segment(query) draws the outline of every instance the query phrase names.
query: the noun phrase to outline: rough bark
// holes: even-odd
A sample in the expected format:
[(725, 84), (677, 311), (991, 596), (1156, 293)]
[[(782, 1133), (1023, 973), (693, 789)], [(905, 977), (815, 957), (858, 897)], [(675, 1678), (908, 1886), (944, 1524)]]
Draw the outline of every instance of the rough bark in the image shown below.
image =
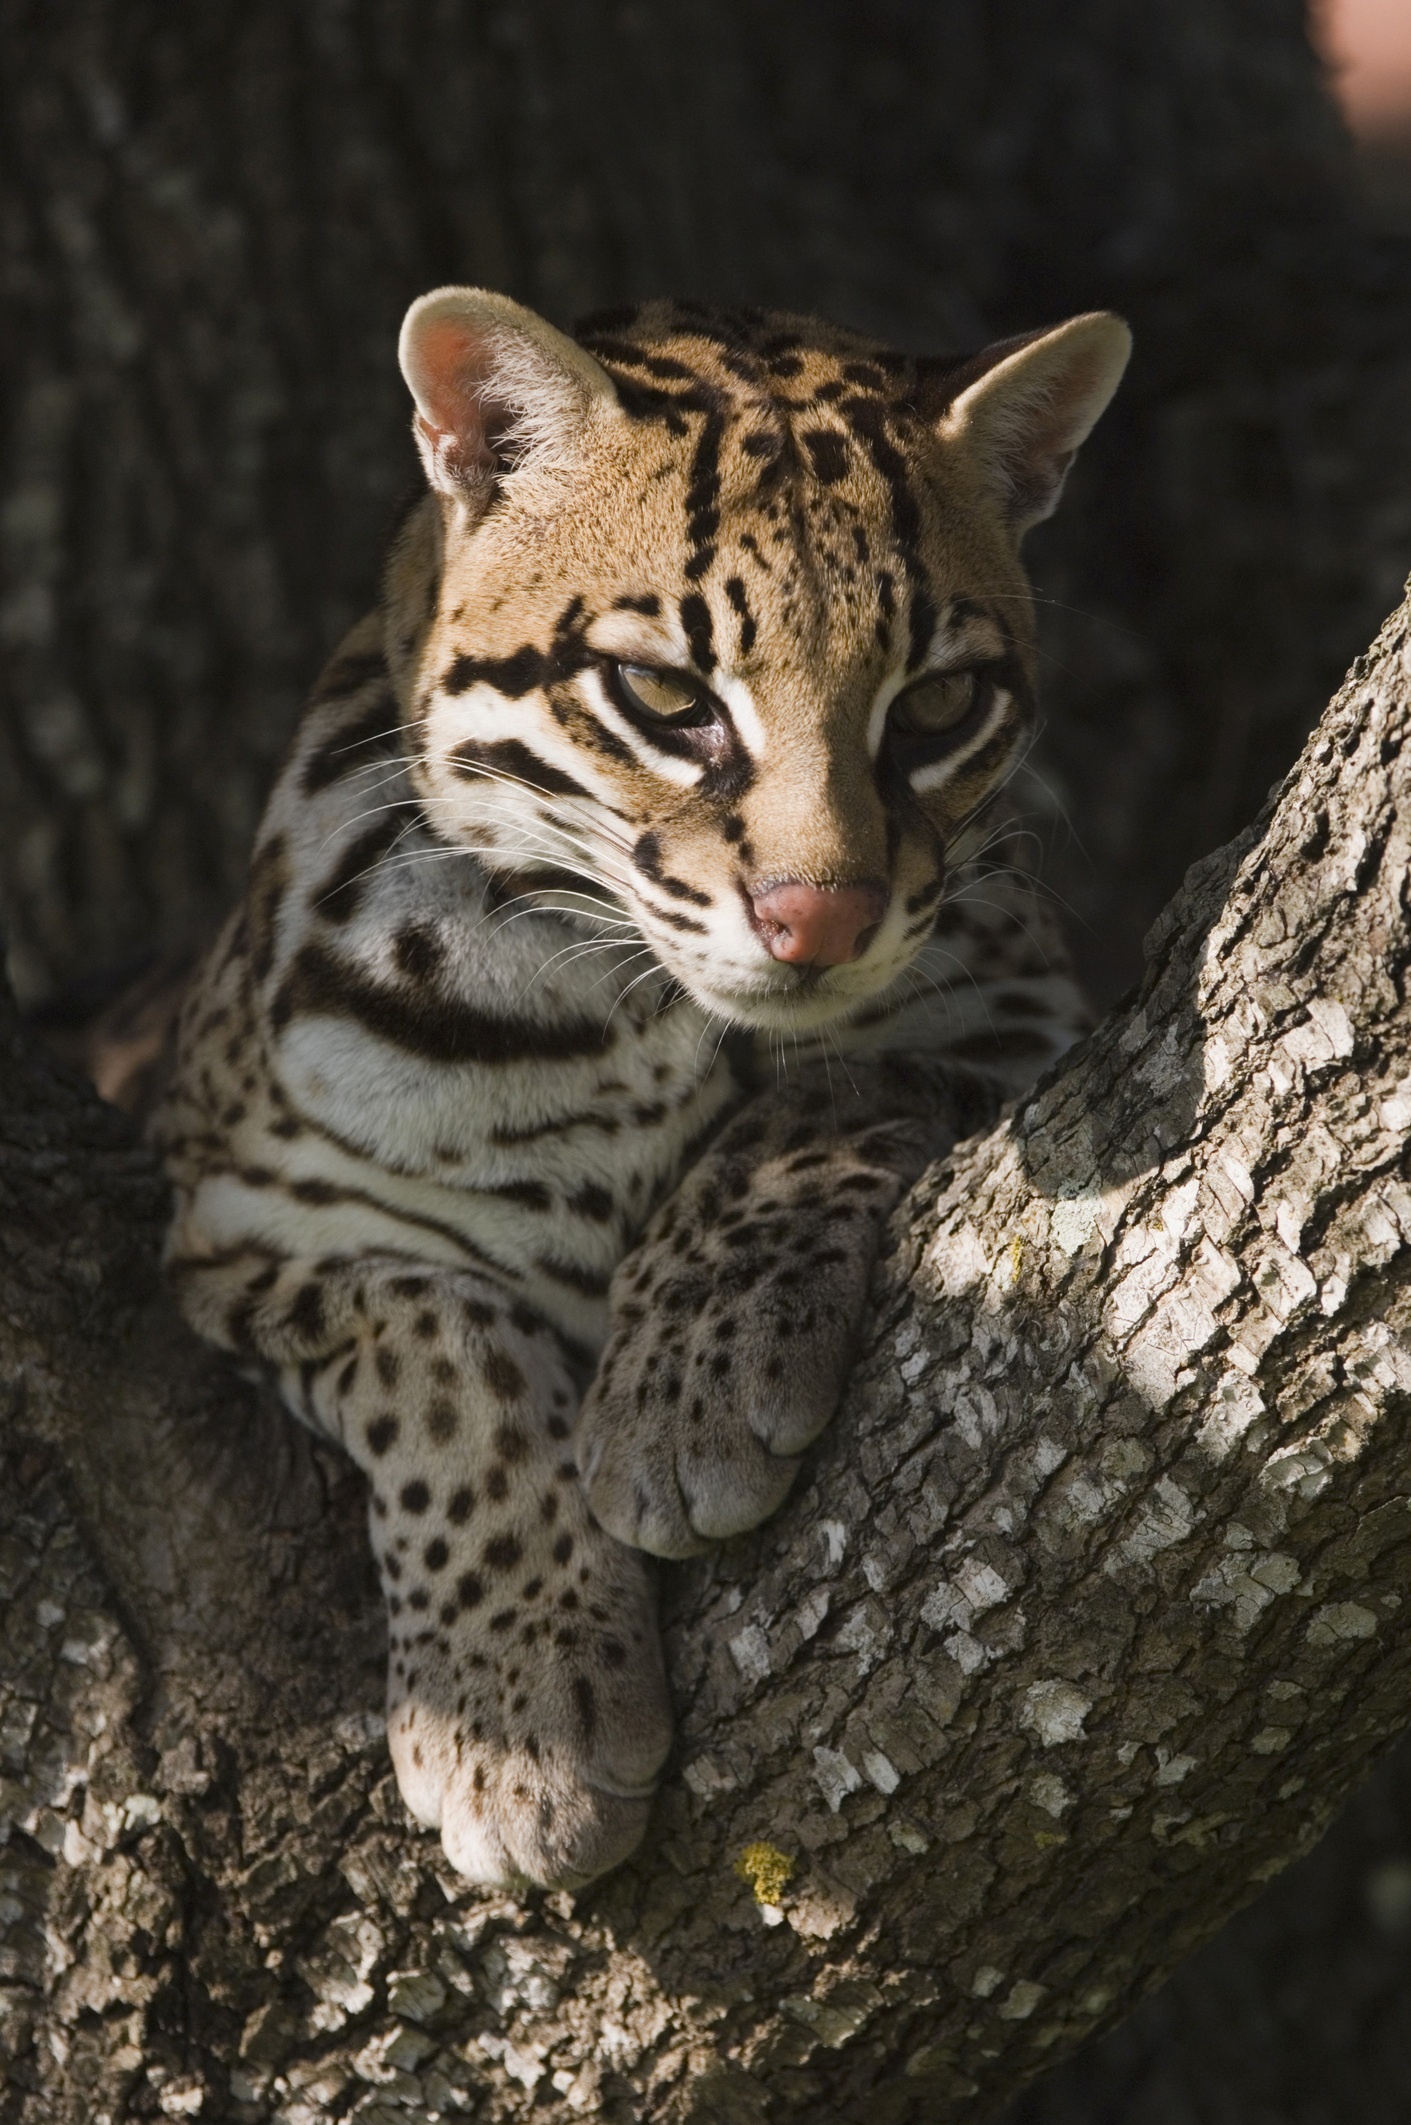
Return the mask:
[(385, 517), (414, 466), (391, 348), (405, 302), (442, 279), (482, 279), (565, 319), (597, 304), (671, 290), (813, 308), (923, 347), (967, 343), (1104, 303), (1131, 314), (1139, 348), (1129, 382), (1035, 552), (1043, 581), (1049, 759), (1073, 832), (1057, 831), (1057, 883), (1083, 919), (1079, 949), (1108, 996), (1136, 970), (1138, 939), (1189, 861), (1250, 818), (1411, 565), (1407, 243), (1378, 242), (1356, 223), (1343, 142), (1305, 36), (1301, 0), (943, 0), (660, 0), (297, 0), (0, 0), (0, 647), (0, 888), (22, 995), (201, 925), (232, 899), (258, 810), (301, 692), (370, 589)]
[(469, 1894), (402, 1814), (379, 1735), (380, 1631), (352, 1478), (183, 1335), (154, 1287), (160, 1191), (120, 1124), (6, 1025), (0, 1131), (0, 1313), (6, 1402), (4, 1712), (4, 2125), (166, 2114), (255, 2121), (455, 2116), (696, 2120), (923, 2120), (988, 2116), (1032, 2074), (1125, 2010), (1311, 1841), (1405, 1719), (1411, 1588), (1407, 1126), (1411, 1123), (1411, 839), (1402, 756), (1411, 733), (1411, 604), (1355, 669), (1265, 819), (1193, 871), (1152, 935), (1143, 987), (1013, 1117), (929, 1174), (899, 1213), (868, 1349), (842, 1416), (797, 1499), (765, 1530), (665, 1579), (681, 1740), (646, 1846), (635, 1862), (578, 1899)]

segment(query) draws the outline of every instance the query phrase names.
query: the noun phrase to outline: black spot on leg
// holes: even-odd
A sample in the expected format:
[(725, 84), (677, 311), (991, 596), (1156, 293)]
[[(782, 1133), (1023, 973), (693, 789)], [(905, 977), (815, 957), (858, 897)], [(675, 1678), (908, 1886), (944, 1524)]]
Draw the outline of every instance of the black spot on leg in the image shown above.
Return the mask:
[(553, 1545), (552, 1554), (556, 1562), (562, 1565), (566, 1565), (572, 1554), (574, 1545), (573, 1536), (566, 1532), (557, 1537)]
[(498, 1398), (507, 1401), (520, 1399), (526, 1392), (526, 1383), (524, 1375), (517, 1363), (508, 1353), (498, 1349), (491, 1349), (482, 1358), (482, 1373), (487, 1385)]
[(404, 1510), (416, 1516), (426, 1512), (430, 1502), (430, 1492), (426, 1482), (419, 1480), (413, 1480), (405, 1485), (400, 1494), (400, 1502)]
[(458, 1579), (456, 1590), (459, 1607), (463, 1610), (468, 1610), (478, 1606), (484, 1597), (483, 1583), (475, 1573), (467, 1572)]
[(386, 1453), (396, 1441), (399, 1431), (399, 1420), (391, 1413), (378, 1416), (367, 1425), (365, 1434), (368, 1445), (373, 1454), (380, 1457)]
[(582, 1675), (574, 1677), (573, 1691), (579, 1717), (580, 1728), (584, 1742), (591, 1742), (595, 1735), (597, 1726), (597, 1710), (595, 1694), (591, 1682)]
[(424, 1561), (427, 1568), (434, 1571), (444, 1568), (449, 1556), (448, 1546), (442, 1538), (436, 1537), (428, 1544), (424, 1552)]
[(455, 1406), (447, 1400), (439, 1399), (431, 1404), (426, 1413), (425, 1423), (428, 1434), (436, 1443), (445, 1442), (455, 1435), (459, 1424), (459, 1414)]
[(463, 1486), (452, 1495), (447, 1506), (447, 1518), (453, 1525), (462, 1526), (469, 1517), (473, 1508), (474, 1500), (472, 1490), (467, 1486)]
[(374, 1364), (379, 1380), (385, 1385), (390, 1386), (396, 1383), (400, 1369), (399, 1361), (395, 1353), (384, 1345), (379, 1345), (374, 1354)]
[(521, 1560), (522, 1547), (518, 1539), (513, 1534), (507, 1533), (492, 1538), (486, 1545), (483, 1554), (486, 1565), (497, 1570), (509, 1570)]

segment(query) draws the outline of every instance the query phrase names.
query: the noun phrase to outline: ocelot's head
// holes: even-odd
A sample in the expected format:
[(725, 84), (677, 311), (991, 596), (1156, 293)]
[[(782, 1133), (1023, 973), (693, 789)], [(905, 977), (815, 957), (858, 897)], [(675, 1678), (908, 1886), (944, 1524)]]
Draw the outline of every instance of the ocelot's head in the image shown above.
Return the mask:
[(506, 297), (455, 287), (421, 298), (405, 319), (400, 352), (435, 505), (412, 519), (388, 571), (392, 645), (423, 804), (441, 835), (479, 853), (517, 889), (640, 932), (661, 963), (714, 1015), (784, 1029), (845, 1015), (894, 981), (931, 931), (960, 836), (1024, 749), (1033, 716), (1033, 612), (1019, 541), (1055, 504), (1070, 461), (1116, 389), (1131, 343), (1119, 318), (1093, 313), (958, 360), (914, 359), (809, 318), (667, 301), (586, 320), (574, 341)]

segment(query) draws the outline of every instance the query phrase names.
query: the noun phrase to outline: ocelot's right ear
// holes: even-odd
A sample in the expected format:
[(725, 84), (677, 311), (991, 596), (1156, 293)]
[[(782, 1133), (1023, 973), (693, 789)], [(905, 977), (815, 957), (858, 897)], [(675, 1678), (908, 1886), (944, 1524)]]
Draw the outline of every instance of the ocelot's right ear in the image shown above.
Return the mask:
[(598, 418), (622, 417), (614, 388), (606, 372), (588, 353), (534, 312), (500, 294), (473, 288), (446, 286), (417, 299), (405, 316), (399, 340), (399, 363), (415, 403), (414, 432), (431, 486), (480, 516), (501, 483), (518, 475), (570, 467), (581, 455), (587, 427)]

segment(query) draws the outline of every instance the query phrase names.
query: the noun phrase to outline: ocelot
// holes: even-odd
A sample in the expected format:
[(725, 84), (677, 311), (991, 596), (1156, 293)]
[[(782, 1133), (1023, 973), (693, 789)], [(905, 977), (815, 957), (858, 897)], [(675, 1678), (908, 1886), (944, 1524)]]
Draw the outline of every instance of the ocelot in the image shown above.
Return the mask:
[(315, 689), (257, 836), (245, 899), (191, 983), (156, 1133), (177, 1193), (168, 1257), (184, 1309), (203, 1334), (275, 1377), (292, 1412), (345, 1446), (370, 1479), (370, 1528), (390, 1612), (389, 1744), (406, 1802), (472, 1880), (577, 1885), (619, 1861), (639, 1840), (669, 1740), (668, 1702), (644, 1552), (681, 1558), (774, 1512), (841, 1392), (885, 1218), (920, 1170), (1064, 1049), (1084, 1020), (1050, 914), (1006, 855), (1001, 791), (1033, 729), (1034, 615), (1019, 540), (1055, 503), (1071, 458), (1116, 389), (1130, 341), (1119, 319), (1093, 313), (960, 359), (914, 359), (809, 318), (675, 301), (591, 317), (571, 339), (503, 296), (448, 287), (412, 306), (400, 345), (428, 487), (394, 535), (379, 606), (343, 640)]

